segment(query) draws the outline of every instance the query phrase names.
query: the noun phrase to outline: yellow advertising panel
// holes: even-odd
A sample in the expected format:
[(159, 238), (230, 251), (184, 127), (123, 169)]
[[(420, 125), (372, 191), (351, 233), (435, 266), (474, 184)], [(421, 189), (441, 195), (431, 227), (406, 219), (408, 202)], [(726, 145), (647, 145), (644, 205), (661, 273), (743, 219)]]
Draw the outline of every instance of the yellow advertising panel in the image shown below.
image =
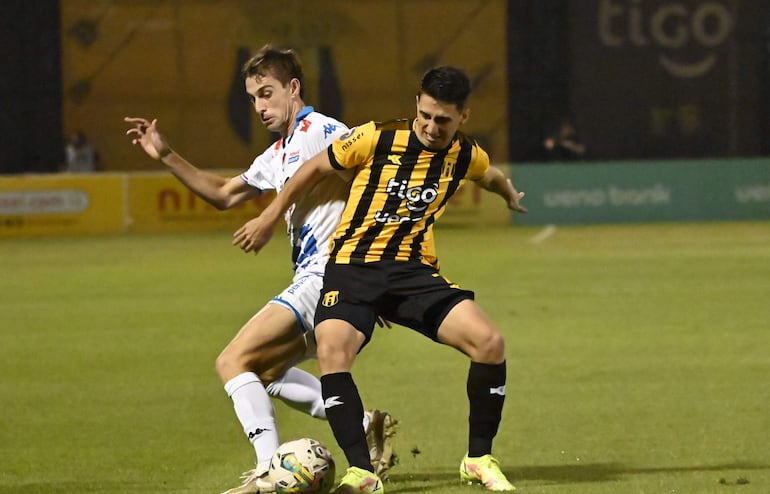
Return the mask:
[(234, 231), (250, 219), (258, 215), (272, 199), (274, 193), (266, 193), (235, 208), (224, 211), (218, 210), (197, 196), (170, 174), (163, 172), (149, 173), (135, 173), (128, 176), (128, 187), (129, 231), (146, 233), (206, 231), (215, 230), (230, 230)]
[[(233, 209), (221, 211), (203, 201), (168, 172), (138, 172), (129, 174), (98, 173), (94, 174), (33, 175), (13, 177), (0, 177), (0, 238), (123, 233), (127, 232), (150, 233), (168, 233), (210, 231), (234, 231), (250, 219), (258, 216), (274, 197), (274, 192), (266, 193)], [(509, 218), (506, 207), (496, 195), (484, 192), (476, 184), (468, 183), (452, 198), (441, 224), (487, 225), (508, 223)], [(233, 176), (235, 172), (222, 171), (222, 176)], [(277, 227), (282, 230), (285, 226), (281, 221)]]
[(125, 175), (116, 174), (83, 175), (77, 174), (36, 175), (13, 177), (0, 177), (0, 237), (28, 237), (46, 235), (68, 235), (118, 233), (124, 231), (126, 218), (125, 205)]

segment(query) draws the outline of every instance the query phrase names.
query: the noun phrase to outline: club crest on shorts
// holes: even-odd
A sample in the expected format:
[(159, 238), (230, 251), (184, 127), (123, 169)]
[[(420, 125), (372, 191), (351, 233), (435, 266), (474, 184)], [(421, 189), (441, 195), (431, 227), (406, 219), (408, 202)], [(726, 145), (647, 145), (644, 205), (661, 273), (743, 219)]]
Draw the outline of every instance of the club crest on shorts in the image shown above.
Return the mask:
[(322, 301), (322, 305), (326, 307), (332, 307), (338, 303), (339, 295), (339, 291), (333, 290), (334, 291), (329, 291), (325, 293)]

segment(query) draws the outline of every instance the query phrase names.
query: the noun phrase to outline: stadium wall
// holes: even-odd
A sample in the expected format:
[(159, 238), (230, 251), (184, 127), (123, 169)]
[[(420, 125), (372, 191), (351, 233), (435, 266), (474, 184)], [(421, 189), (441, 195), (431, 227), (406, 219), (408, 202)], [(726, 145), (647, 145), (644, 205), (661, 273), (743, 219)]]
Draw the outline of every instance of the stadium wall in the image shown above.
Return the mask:
[(514, 222), (528, 225), (650, 222), (673, 221), (770, 220), (770, 159), (723, 159), (717, 160), (582, 163), (578, 164), (529, 164), (513, 166), (513, 177), (518, 188), (526, 192), (525, 204), (530, 209), (528, 214), (514, 216)]
[[(677, 221), (770, 220), (770, 159), (748, 160), (706, 160), (651, 162), (614, 162), (571, 164), (524, 164), (512, 166), (511, 173), (518, 188), (526, 192), (525, 204), (530, 213), (514, 216), (513, 222), (524, 225)], [(219, 211), (204, 202), (166, 172), (134, 172), (130, 173), (59, 174), (0, 177), (0, 238), (129, 233), (162, 233), (208, 231), (233, 231), (262, 211), (272, 198), (268, 193), (233, 210)], [(482, 191), (471, 183), (454, 196), (441, 222), (442, 226), (457, 227), (499, 226), (510, 224), (511, 218), (499, 197)], [(222, 171), (223, 176), (232, 176), (233, 172)]]
[(0, 177), (0, 237), (36, 237), (40, 236), (138, 233), (186, 232), (236, 229), (249, 219), (259, 214), (272, 198), (272, 193), (263, 195), (232, 210), (220, 211), (204, 202), (168, 173), (160, 172), (36, 175)]
[[(234, 231), (250, 219), (259, 215), (275, 194), (267, 193), (232, 210), (219, 211), (195, 195), (170, 174), (165, 172), (131, 172), (133, 173), (53, 174), (0, 177), (0, 238), (132, 233), (174, 233), (204, 231)], [(481, 192), (478, 186), (472, 185), (463, 188), (454, 196), (442, 223), (449, 225), (505, 225), (508, 221), (507, 211), (499, 198)], [(216, 171), (224, 176), (232, 176), (238, 172)], [(283, 223), (276, 228), (285, 229)]]

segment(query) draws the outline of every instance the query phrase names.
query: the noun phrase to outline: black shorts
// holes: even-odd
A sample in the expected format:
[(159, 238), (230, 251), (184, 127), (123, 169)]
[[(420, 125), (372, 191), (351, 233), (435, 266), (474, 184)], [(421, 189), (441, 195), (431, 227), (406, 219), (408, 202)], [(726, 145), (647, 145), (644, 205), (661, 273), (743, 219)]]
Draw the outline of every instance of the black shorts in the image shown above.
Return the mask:
[(315, 314), (315, 325), (327, 319), (339, 319), (347, 321), (366, 336), (366, 344), (370, 340), (377, 316), (400, 325), (408, 327), (436, 341), (438, 328), (449, 311), (460, 301), (474, 298), (474, 292), (463, 289), (442, 277), (435, 268), (416, 261), (392, 261), (388, 260), (360, 264), (335, 264), (331, 262), (326, 265), (324, 283)]

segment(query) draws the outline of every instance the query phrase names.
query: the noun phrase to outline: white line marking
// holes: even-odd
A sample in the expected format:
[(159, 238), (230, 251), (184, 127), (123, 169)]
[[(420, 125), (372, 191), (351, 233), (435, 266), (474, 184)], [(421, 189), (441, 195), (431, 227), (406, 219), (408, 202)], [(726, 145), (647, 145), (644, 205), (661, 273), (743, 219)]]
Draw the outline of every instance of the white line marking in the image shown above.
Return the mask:
[(530, 239), (530, 243), (535, 244), (539, 244), (541, 243), (550, 237), (555, 233), (557, 229), (555, 225), (550, 224), (545, 226), (546, 227)]

